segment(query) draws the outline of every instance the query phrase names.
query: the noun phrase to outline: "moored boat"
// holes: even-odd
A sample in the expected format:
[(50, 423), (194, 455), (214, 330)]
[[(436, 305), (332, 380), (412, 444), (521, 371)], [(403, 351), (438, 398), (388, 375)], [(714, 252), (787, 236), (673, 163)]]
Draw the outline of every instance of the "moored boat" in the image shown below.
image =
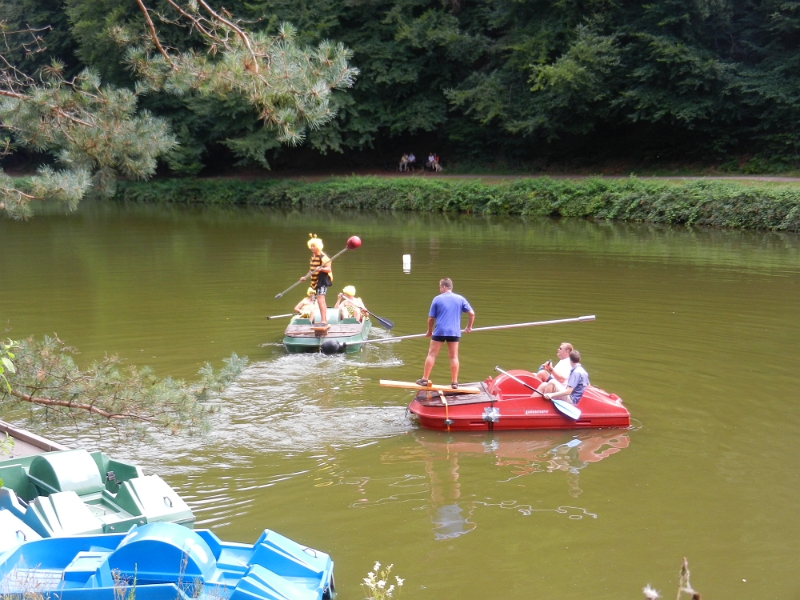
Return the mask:
[(460, 394), (457, 389), (452, 391), (420, 389), (408, 408), (418, 419), (421, 426), (429, 429), (453, 431), (485, 431), (554, 429), (617, 428), (630, 426), (630, 414), (619, 397), (594, 386), (587, 387), (572, 418), (563, 412), (569, 412), (563, 403), (547, 400), (526, 386), (537, 388), (542, 383), (533, 373), (523, 370), (513, 370), (478, 383), (464, 383), (463, 387), (479, 389), (479, 393)]
[(165, 521), (178, 523), (191, 528), (196, 518), (186, 502), (158, 475), (144, 475), (139, 466), (113, 459), (103, 453), (74, 449), (13, 458), (0, 461), (0, 509), (8, 512), (42, 537), (54, 537), (70, 535), (125, 532), (135, 525)]
[(65, 600), (84, 598), (115, 600), (119, 598), (225, 598), (231, 600), (324, 600), (333, 596), (333, 563), (327, 554), (301, 545), (270, 530), (265, 530), (253, 545), (223, 542), (209, 530), (191, 530), (172, 523), (153, 523), (133, 528), (129, 533), (64, 537), (28, 541), (0, 556), (0, 596), (18, 595), (32, 592)]
[(361, 321), (354, 318), (341, 319), (339, 309), (327, 307), (327, 326), (320, 327), (318, 315), (313, 324), (308, 318), (294, 317), (286, 329), (283, 343), (288, 352), (292, 353), (309, 352), (319, 352), (324, 341), (331, 341), (343, 343), (347, 353), (359, 352), (363, 346), (359, 343), (367, 339), (372, 325), (371, 320), (367, 316)]

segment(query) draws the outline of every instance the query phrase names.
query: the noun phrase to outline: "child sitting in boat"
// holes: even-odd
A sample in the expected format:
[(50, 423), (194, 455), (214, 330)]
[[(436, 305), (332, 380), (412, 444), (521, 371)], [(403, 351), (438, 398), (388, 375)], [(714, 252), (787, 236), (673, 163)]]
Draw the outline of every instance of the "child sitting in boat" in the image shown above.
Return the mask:
[(308, 287), (306, 297), (297, 304), (294, 309), (294, 313), (298, 313), (298, 318), (307, 318), (313, 323), (316, 305), (315, 292), (313, 288)]
[(340, 321), (349, 318), (354, 318), (361, 323), (366, 313), (366, 309), (361, 299), (355, 297), (356, 291), (353, 285), (349, 285), (343, 288), (342, 293), (338, 294), (337, 302), (334, 307), (339, 309), (340, 313)]

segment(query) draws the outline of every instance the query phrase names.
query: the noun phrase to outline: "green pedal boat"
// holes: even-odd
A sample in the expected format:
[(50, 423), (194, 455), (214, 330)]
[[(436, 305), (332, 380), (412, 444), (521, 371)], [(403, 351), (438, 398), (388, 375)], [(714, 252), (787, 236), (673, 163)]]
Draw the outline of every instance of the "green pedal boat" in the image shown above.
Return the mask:
[(323, 327), (318, 326), (319, 318), (313, 323), (307, 318), (294, 317), (286, 329), (283, 343), (288, 352), (292, 353), (311, 352), (319, 352), (322, 343), (328, 340), (344, 343), (346, 348), (346, 353), (360, 352), (364, 345), (359, 343), (367, 339), (372, 325), (369, 317), (365, 317), (361, 322), (354, 318), (346, 318), (340, 321), (340, 314), (338, 309), (327, 307), (327, 325)]
[[(135, 525), (158, 522), (172, 522), (190, 528), (194, 526), (195, 516), (184, 500), (165, 482), (158, 475), (144, 475), (139, 466), (110, 458), (102, 452), (76, 449), (8, 459), (0, 461), (0, 516), (10, 513), (42, 537), (53, 537), (126, 532)], [(0, 547), (2, 540), (3, 528), (0, 525)]]

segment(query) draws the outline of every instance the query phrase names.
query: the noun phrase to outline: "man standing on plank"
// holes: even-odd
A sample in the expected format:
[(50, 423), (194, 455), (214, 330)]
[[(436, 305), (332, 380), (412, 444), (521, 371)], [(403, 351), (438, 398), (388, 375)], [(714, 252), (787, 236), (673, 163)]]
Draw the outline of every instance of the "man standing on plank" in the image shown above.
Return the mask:
[[(322, 252), (323, 248), (323, 242), (314, 234), (309, 234), (310, 238), (307, 244), (312, 253), (310, 261), (311, 281), (311, 288), (315, 291), (317, 303), (320, 313), (320, 326), (327, 326), (327, 320), (326, 291), (332, 284), (333, 279), (332, 270), (331, 259)], [(307, 275), (300, 278), (301, 281), (305, 281), (309, 277)]]
[(460, 325), (461, 313), (467, 312), (468, 316), (468, 323), (463, 333), (471, 332), (476, 314), (466, 299), (462, 296), (452, 292), (453, 284), (449, 278), (443, 278), (439, 283), (440, 294), (434, 298), (429, 311), (427, 337), (432, 337), (424, 366), (423, 377), (415, 382), (419, 385), (426, 386), (430, 385), (429, 377), (442, 344), (447, 342), (451, 374), (451, 387), (457, 390), (459, 366), (458, 350), (461, 333)]

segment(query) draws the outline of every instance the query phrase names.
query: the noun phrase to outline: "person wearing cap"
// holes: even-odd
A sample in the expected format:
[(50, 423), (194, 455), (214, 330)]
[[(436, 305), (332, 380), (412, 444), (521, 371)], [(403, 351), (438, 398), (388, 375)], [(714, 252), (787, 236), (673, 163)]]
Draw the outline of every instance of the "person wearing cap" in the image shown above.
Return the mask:
[(316, 235), (312, 233), (307, 243), (308, 247), (312, 253), (310, 261), (310, 273), (300, 278), (301, 282), (311, 277), (311, 288), (314, 289), (318, 308), (319, 308), (321, 321), (318, 325), (327, 326), (327, 315), (326, 294), (327, 290), (332, 284), (333, 279), (331, 259), (323, 253), (323, 242)]
[(361, 322), (366, 311), (364, 304), (360, 298), (355, 297), (356, 291), (353, 285), (347, 285), (338, 296), (337, 301), (334, 307), (340, 309), (341, 319), (350, 318), (354, 318)]
[(295, 306), (294, 311), (301, 318), (308, 318), (313, 324), (314, 316), (314, 310), (316, 305), (314, 288), (308, 287), (306, 296)]

